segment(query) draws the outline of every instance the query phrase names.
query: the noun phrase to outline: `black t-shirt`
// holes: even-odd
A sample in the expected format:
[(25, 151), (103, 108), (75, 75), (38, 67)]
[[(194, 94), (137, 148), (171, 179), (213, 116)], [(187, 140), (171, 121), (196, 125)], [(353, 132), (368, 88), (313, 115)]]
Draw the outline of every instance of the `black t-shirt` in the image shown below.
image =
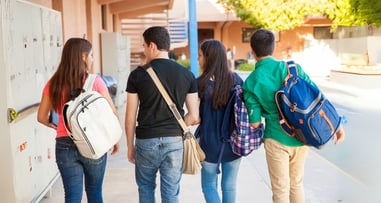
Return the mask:
[[(126, 91), (130, 93), (137, 93), (139, 98), (138, 124), (136, 130), (136, 137), (142, 139), (169, 136), (178, 136), (182, 134), (182, 129), (173, 115), (165, 101), (149, 75), (141, 66), (132, 71), (128, 79)], [(185, 100), (188, 93), (195, 93), (198, 91), (197, 86), (197, 81), (192, 73), (186, 68), (171, 60), (165, 59), (155, 59), (149, 62), (171, 98), (177, 107), (182, 116), (184, 116), (184, 112), (183, 108)]]

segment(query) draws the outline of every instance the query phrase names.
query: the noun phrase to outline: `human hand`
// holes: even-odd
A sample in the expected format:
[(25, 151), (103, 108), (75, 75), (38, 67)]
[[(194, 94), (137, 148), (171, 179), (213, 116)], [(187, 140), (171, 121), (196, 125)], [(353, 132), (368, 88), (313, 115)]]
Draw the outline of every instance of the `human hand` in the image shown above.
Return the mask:
[(133, 145), (132, 147), (128, 147), (128, 152), (127, 157), (129, 162), (134, 164), (135, 162), (135, 148)]
[(49, 127), (55, 130), (57, 129), (57, 126), (55, 124), (51, 123), (49, 123), (48, 126)]
[(339, 129), (338, 129), (336, 133), (336, 137), (335, 144), (339, 144), (344, 141), (345, 136), (345, 132), (343, 126), (341, 125)]
[(257, 123), (250, 123), (250, 127), (254, 128), (255, 129), (259, 127), (260, 127), (261, 122), (260, 124), (260, 122), (255, 122)]
[(112, 155), (116, 154), (119, 150), (119, 143), (116, 143), (113, 147), (112, 152), (111, 150), (111, 155)]

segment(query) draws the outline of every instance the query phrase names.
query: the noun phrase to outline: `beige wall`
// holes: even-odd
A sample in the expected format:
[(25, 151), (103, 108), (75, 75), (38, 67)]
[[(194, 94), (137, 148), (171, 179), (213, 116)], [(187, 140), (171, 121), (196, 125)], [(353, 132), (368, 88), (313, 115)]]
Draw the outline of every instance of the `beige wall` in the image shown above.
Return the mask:
[[(252, 26), (243, 22), (236, 21), (232, 22), (216, 22), (204, 22), (198, 23), (198, 29), (212, 29), (214, 32), (214, 39), (222, 41), (226, 48), (236, 48), (235, 59), (248, 59), (248, 55), (251, 51), (250, 44), (249, 42), (242, 42), (242, 28), (251, 28)], [(279, 41), (276, 42), (274, 53), (274, 57), (281, 59), (286, 57), (288, 50), (292, 52), (299, 52), (303, 51), (304, 47), (304, 40), (307, 35), (313, 35), (313, 26), (303, 26), (305, 27), (300, 27), (293, 30), (285, 31), (279, 33)], [(178, 54), (185, 53), (188, 58), (189, 56), (189, 47), (185, 47), (183, 48), (179, 48), (174, 50), (175, 54), (180, 55)]]
[(94, 66), (95, 71), (93, 72), (102, 73), (101, 62), (101, 50), (100, 43), (101, 45), (100, 37), (100, 33), (103, 32), (102, 25), (101, 7), (102, 6), (98, 5), (97, 0), (86, 0), (87, 26), (87, 33), (88, 35), (87, 39), (91, 41), (93, 45), (93, 53), (95, 61)]
[(313, 33), (313, 27), (300, 27), (292, 30), (286, 31), (280, 33), (280, 40), (278, 44), (277, 42), (276, 52), (276, 56), (279, 58), (283, 58), (287, 54), (287, 50), (289, 50), (292, 52), (302, 52), (304, 49), (304, 40), (307, 35), (312, 35)]
[(223, 41), (227, 49), (228, 48), (233, 48), (235, 45), (236, 50), (234, 58), (237, 59), (247, 59), (248, 55), (248, 52), (249, 54), (251, 50), (250, 48), (250, 44), (246, 42), (242, 42), (242, 28), (249, 27), (253, 27), (243, 22), (233, 22), (233, 23), (229, 25), (226, 29), (228, 34), (224, 41)]
[(53, 9), (60, 11), (62, 13), (63, 29), (63, 35), (64, 41), (72, 37), (81, 37), (88, 36), (87, 30), (86, 7), (86, 0), (53, 0)]

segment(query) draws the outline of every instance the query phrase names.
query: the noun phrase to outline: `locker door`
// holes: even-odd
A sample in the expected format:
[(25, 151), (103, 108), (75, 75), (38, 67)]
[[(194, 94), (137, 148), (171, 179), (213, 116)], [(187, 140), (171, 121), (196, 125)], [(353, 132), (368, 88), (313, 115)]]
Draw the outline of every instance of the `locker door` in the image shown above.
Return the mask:
[[(57, 45), (57, 41), (62, 39), (61, 19), (58, 12), (26, 2), (20, 1), (12, 1), (10, 8), (11, 23), (1, 30), (7, 32), (8, 40), (7, 46), (3, 48), (3, 52), (7, 54), (7, 66), (5, 67), (8, 71), (5, 77), (8, 81), (7, 96), (6, 96), (8, 108), (12, 108), (19, 112), (26, 109), (25, 114), (7, 125), (8, 131), (7, 135), (10, 140), (11, 149), (9, 158), (12, 159), (13, 172), (9, 175), (13, 177), (13, 185), (15, 193), (6, 195), (15, 195), (16, 202), (38, 202), (51, 186), (58, 177), (58, 171), (55, 161), (55, 131), (47, 128), (37, 122), (37, 108), (35, 107), (40, 101), (42, 91), (43, 87), (56, 68), (60, 54), (61, 47)], [(54, 46), (50, 46), (50, 35), (54, 40)], [(48, 45), (44, 42), (49, 41)]]
[(36, 169), (35, 166), (35, 154), (34, 149), (35, 143), (33, 126), (29, 124), (34, 123), (35, 117), (29, 116), (28, 117), (10, 124), (12, 152), (11, 151), (14, 162), (14, 185), (17, 198), (20, 202), (29, 202), (33, 196), (35, 189), (33, 176)]
[(51, 11), (49, 10), (43, 9), (41, 13), (42, 28), (43, 42), (43, 53), (45, 73), (45, 80), (49, 79), (52, 74), (54, 73), (59, 63), (60, 59), (61, 52), (63, 44), (62, 34), (61, 17), (60, 13)]
[(17, 1), (15, 7), (15, 14), (25, 14), (23, 15), (14, 15), (14, 24), (12, 32), (13, 40), (12, 47), (10, 47), (12, 53), (10, 67), (11, 74), (9, 78), (11, 79), (10, 94), (10, 102), (15, 109), (21, 109), (25, 107), (39, 102), (41, 94), (37, 92), (36, 76), (43, 66), (43, 53), (41, 25), (41, 17), (40, 8), (24, 3)]

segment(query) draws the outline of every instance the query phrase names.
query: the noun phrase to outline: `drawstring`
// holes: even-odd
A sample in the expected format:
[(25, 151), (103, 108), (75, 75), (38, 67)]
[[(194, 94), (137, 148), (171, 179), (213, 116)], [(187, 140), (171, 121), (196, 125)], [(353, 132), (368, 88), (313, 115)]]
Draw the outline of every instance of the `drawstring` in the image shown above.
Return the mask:
[(217, 165), (217, 169), (216, 170), (217, 174), (220, 174), (221, 172), (220, 167), (222, 159), (222, 156), (224, 151), (225, 143), (227, 142), (223, 142), (221, 149), (219, 153)]

